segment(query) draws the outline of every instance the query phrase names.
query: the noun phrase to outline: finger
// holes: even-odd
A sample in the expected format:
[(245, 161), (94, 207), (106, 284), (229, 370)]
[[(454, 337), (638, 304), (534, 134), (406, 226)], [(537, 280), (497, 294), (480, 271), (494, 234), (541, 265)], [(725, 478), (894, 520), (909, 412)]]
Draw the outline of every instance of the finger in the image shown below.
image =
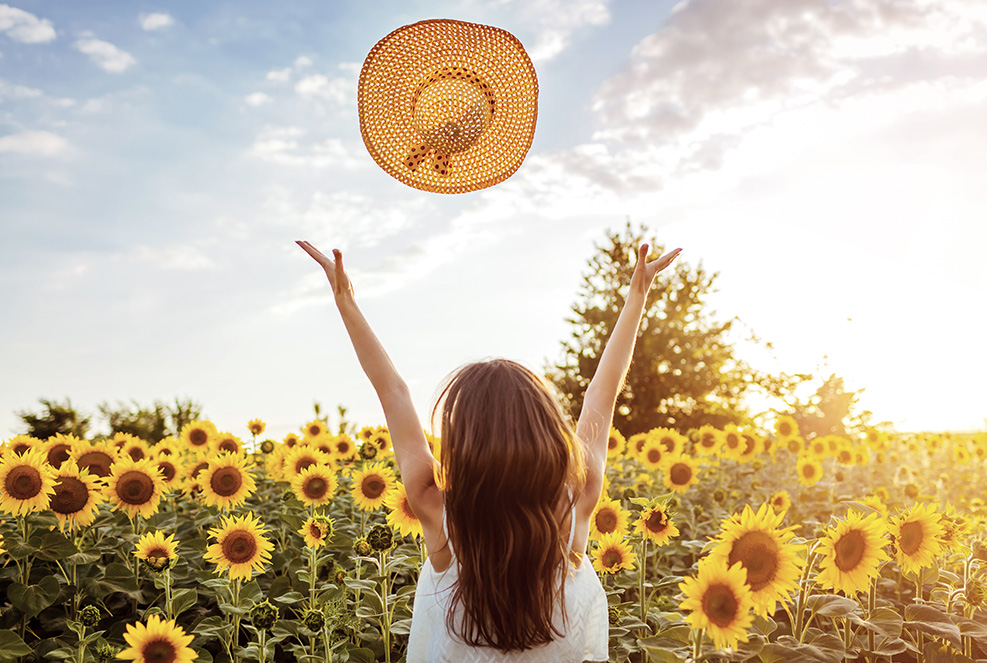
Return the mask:
[(639, 253), (638, 257), (640, 263), (646, 263), (646, 258), (649, 250), (649, 246), (647, 243), (643, 243), (639, 248)]
[(321, 262), (329, 262), (329, 258), (307, 241), (296, 241), (297, 244), (311, 256), (315, 259)]

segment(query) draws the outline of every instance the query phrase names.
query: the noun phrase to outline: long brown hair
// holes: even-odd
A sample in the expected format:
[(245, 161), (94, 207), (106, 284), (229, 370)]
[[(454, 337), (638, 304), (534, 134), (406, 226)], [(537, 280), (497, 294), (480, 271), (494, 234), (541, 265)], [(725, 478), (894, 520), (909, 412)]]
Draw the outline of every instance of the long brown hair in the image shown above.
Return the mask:
[(448, 532), (460, 568), (446, 627), (471, 646), (490, 646), (503, 651), (518, 651), (544, 644), (563, 634), (552, 621), (556, 605), (562, 605), (564, 625), (564, 575), (568, 568), (568, 532), (561, 532), (557, 512), (560, 503), (571, 509), (576, 496), (566, 489), (579, 490), (584, 480), (584, 454), (571, 426), (546, 383), (529, 369), (509, 360), (495, 359), (467, 365), (453, 374), (432, 410), (432, 422), (441, 405), (441, 468)]

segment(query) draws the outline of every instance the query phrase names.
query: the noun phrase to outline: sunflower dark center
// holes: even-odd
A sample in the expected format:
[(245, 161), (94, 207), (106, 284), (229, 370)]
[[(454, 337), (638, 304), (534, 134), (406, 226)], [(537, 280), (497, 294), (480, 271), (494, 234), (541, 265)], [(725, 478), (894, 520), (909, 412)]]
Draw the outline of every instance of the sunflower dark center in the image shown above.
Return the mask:
[(258, 548), (256, 538), (252, 533), (242, 530), (236, 530), (227, 534), (222, 543), (222, 551), (224, 558), (232, 564), (239, 564), (246, 563), (252, 560), (256, 553)]
[(351, 449), (350, 444), (344, 441), (336, 444), (336, 450), (339, 455), (345, 456), (350, 453)]
[(866, 541), (861, 531), (855, 529), (851, 529), (834, 544), (835, 564), (840, 571), (845, 572), (851, 572), (857, 568), (865, 553), (866, 547)]
[(102, 451), (90, 451), (83, 454), (78, 458), (77, 463), (80, 468), (88, 469), (89, 472), (100, 477), (105, 477), (109, 476), (111, 466), (114, 460), (110, 455)]
[(778, 429), (779, 434), (786, 437), (792, 433), (792, 429), (790, 425), (786, 422), (781, 424)]
[(400, 505), (403, 512), (406, 517), (413, 520), (418, 520), (417, 516), (412, 509), (406, 497), (402, 499)]
[(612, 436), (608, 438), (608, 450), (612, 450), (616, 449), (618, 445), (618, 439)]
[(150, 549), (146, 551), (146, 556), (151, 559), (158, 558), (168, 559), (171, 556), (168, 550), (162, 547), (158, 546)]
[(657, 534), (664, 532), (669, 525), (664, 513), (657, 511), (653, 511), (645, 522), (645, 525), (650, 532)]
[(598, 531), (605, 534), (612, 533), (616, 528), (618, 524), (618, 516), (611, 508), (601, 509), (596, 515), (595, 522)]
[(778, 545), (772, 537), (765, 532), (757, 531), (752, 531), (744, 534), (735, 541), (729, 555), (729, 567), (739, 560), (747, 571), (747, 581), (753, 591), (758, 591), (767, 585), (774, 579), (779, 567)]
[(208, 468), (208, 462), (204, 461), (197, 464), (193, 469), (190, 475), (192, 479), (196, 479), (200, 472)]
[(299, 473), (306, 468), (316, 464), (315, 459), (310, 457), (303, 457), (298, 460), (295, 464), (295, 469), (296, 473)]
[(204, 429), (196, 428), (189, 433), (189, 441), (191, 445), (197, 447), (202, 446), (208, 443), (209, 435)]
[(915, 554), (919, 550), (924, 539), (924, 529), (921, 523), (917, 522), (906, 522), (901, 527), (901, 532), (898, 540), (898, 544), (903, 553), (910, 556)]
[(740, 442), (739, 437), (735, 434), (728, 434), (726, 437), (726, 446), (731, 449), (734, 449), (738, 447)]
[(145, 457), (145, 453), (141, 448), (137, 446), (132, 446), (128, 451), (128, 453), (133, 460), (137, 461), (141, 460)]
[(602, 567), (610, 569), (614, 568), (623, 561), (623, 556), (619, 550), (609, 549), (603, 553), (601, 560)]
[(122, 502), (132, 505), (143, 505), (150, 501), (153, 496), (154, 490), (154, 483), (151, 477), (141, 471), (131, 470), (121, 475), (116, 484), (116, 491), (117, 495)]
[(672, 452), (675, 448), (675, 440), (670, 437), (664, 437), (660, 439), (660, 443), (667, 452)]
[(222, 497), (228, 497), (236, 493), (241, 487), (243, 482), (243, 478), (238, 468), (232, 467), (223, 467), (214, 472), (210, 481), (210, 486), (215, 493)]
[(173, 464), (169, 461), (162, 460), (158, 462), (158, 467), (161, 471), (163, 475), (165, 480), (170, 482), (176, 475), (177, 471)]
[(85, 483), (75, 477), (61, 476), (55, 486), (55, 492), (51, 500), (50, 507), (52, 511), (65, 515), (73, 514), (82, 510), (89, 501), (89, 490)]
[(303, 492), (305, 496), (311, 499), (319, 499), (325, 496), (328, 490), (328, 483), (324, 478), (316, 476), (308, 479), (303, 486)]
[(681, 486), (686, 484), (691, 480), (693, 475), (692, 468), (688, 465), (684, 463), (675, 463), (670, 469), (669, 475), (673, 484)]
[(42, 480), (40, 472), (34, 467), (27, 465), (19, 465), (10, 470), (5, 480), (4, 485), (5, 492), (14, 499), (19, 500), (28, 500), (33, 498), (39, 494), (42, 488)]
[(386, 486), (385, 482), (380, 477), (375, 475), (370, 476), (365, 478), (361, 485), (363, 494), (370, 499), (375, 499), (381, 496)]
[(239, 448), (235, 441), (228, 439), (223, 439), (218, 446), (219, 451), (224, 451), (232, 453), (239, 451)]
[(702, 604), (702, 611), (712, 623), (719, 627), (724, 628), (732, 625), (737, 616), (739, 603), (733, 590), (729, 585), (721, 584), (711, 584), (703, 595)]
[(661, 459), (661, 451), (658, 449), (650, 449), (647, 454), (647, 457), (650, 463), (658, 463)]
[(170, 641), (166, 639), (156, 639), (148, 642), (143, 647), (141, 652), (143, 660), (147, 663), (172, 663), (177, 660), (177, 651), (175, 645)]
[(12, 452), (16, 455), (21, 455), (27, 451), (31, 449), (31, 445), (28, 443), (21, 442), (16, 444), (11, 447)]
[(701, 439), (701, 445), (706, 448), (711, 448), (715, 446), (716, 438), (711, 435), (704, 435)]
[(810, 479), (814, 477), (816, 473), (816, 469), (814, 465), (810, 463), (803, 466), (802, 474), (805, 478)]
[(752, 453), (755, 449), (755, 442), (754, 438), (746, 434), (744, 437), (745, 444), (744, 451), (744, 455)]
[(308, 433), (312, 436), (318, 436), (321, 432), (321, 427), (317, 426), (318, 425), (313, 425), (308, 428)]
[(312, 523), (309, 528), (309, 533), (310, 537), (317, 540), (321, 540), (323, 537), (323, 532), (321, 528), (318, 524)]
[(47, 457), (48, 462), (56, 469), (60, 467), (63, 462), (69, 458), (70, 445), (63, 443), (59, 443), (54, 445), (48, 450)]

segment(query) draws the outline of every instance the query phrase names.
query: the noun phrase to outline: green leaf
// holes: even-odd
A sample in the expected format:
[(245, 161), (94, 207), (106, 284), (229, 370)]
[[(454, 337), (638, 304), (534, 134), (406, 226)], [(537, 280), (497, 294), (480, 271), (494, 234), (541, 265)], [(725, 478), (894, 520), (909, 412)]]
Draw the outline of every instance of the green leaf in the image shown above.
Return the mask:
[(239, 593), (240, 602), (238, 607), (245, 607), (250, 608), (252, 605), (260, 600), (263, 594), (256, 580), (252, 580), (242, 586)]
[(8, 599), (16, 608), (30, 617), (36, 616), (43, 610), (54, 603), (60, 593), (60, 586), (55, 576), (46, 576), (36, 585), (26, 586), (20, 583), (13, 583), (8, 590)]
[(37, 558), (48, 561), (60, 560), (76, 554), (79, 552), (75, 545), (60, 532), (55, 531), (47, 533), (43, 536), (40, 548), (37, 553)]
[(173, 614), (175, 618), (196, 604), (198, 600), (197, 592), (195, 588), (188, 588), (186, 589), (180, 589), (175, 591), (172, 598), (172, 604)]
[(274, 597), (272, 600), (275, 602), (286, 605), (291, 605), (299, 602), (305, 600), (305, 598), (300, 592), (289, 592), (281, 596)]
[(830, 594), (822, 594), (811, 596), (806, 602), (807, 608), (815, 612), (819, 615), (832, 617), (839, 616), (844, 616), (855, 611), (859, 608), (859, 604), (854, 600), (836, 595)]
[(351, 647), (347, 652), (349, 659), (352, 663), (373, 663), (377, 660), (373, 650), (359, 647)]
[(905, 607), (906, 625), (913, 629), (946, 639), (958, 649), (962, 649), (962, 644), (959, 627), (954, 623), (950, 617), (933, 606), (912, 604)]
[(19, 635), (13, 631), (8, 629), (0, 630), (0, 661), (15, 661), (31, 653), (31, 648), (26, 645)]
[(877, 607), (870, 619), (864, 620), (855, 614), (848, 615), (849, 619), (854, 625), (861, 626), (878, 634), (886, 638), (895, 639), (899, 638), (901, 634), (903, 625), (903, 619), (898, 613), (891, 609), (886, 607)]
[(372, 592), (376, 591), (377, 585), (375, 582), (367, 580), (359, 580), (352, 578), (346, 578), (343, 583), (349, 588), (354, 590), (358, 589), (363, 591)]

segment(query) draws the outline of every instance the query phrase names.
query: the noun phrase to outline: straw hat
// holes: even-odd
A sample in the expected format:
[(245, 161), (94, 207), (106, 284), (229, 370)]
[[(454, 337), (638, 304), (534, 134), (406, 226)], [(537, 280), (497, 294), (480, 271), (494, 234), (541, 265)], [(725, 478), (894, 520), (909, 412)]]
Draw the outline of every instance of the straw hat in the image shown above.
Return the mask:
[(534, 67), (519, 41), (512, 34), (495, 27), (447, 19), (432, 19), (399, 28), (373, 46), (360, 73), (358, 98), (361, 132), (369, 153), (382, 169), (406, 185), (427, 191), (442, 193), (462, 193), (489, 187), (511, 176), (522, 162), (532, 142), (537, 116), (537, 80)]

